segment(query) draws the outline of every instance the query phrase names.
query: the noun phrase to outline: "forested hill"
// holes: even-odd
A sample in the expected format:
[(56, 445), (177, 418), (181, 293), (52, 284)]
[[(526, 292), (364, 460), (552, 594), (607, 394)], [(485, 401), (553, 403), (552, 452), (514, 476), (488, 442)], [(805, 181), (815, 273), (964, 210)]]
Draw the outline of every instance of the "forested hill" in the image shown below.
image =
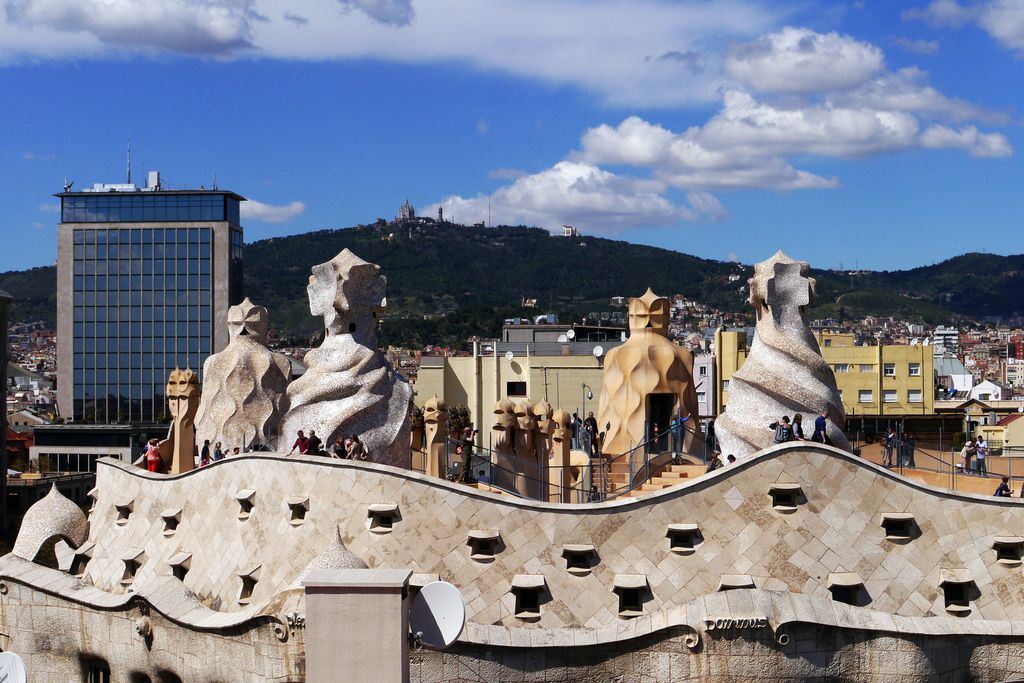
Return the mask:
[[(660, 294), (681, 294), (725, 310), (744, 311), (745, 292), (739, 291), (752, 272), (749, 266), (703, 259), (669, 250), (589, 236), (566, 238), (539, 229), (519, 227), (477, 228), (446, 224), (410, 228), (391, 223), (315, 232), (258, 241), (245, 246), (245, 288), (252, 301), (269, 307), (272, 329), (297, 340), (317, 334), (322, 322), (309, 315), (305, 290), (312, 265), (326, 261), (347, 247), (366, 260), (379, 264), (388, 278), (389, 311), (383, 325), (382, 341), (401, 344), (455, 343), (472, 334), (496, 335), (503, 317), (550, 311), (577, 317), (593, 311), (608, 310), (610, 296), (637, 296), (650, 287)], [(867, 314), (892, 315), (935, 323), (965, 318), (972, 320), (1023, 313), (1024, 255), (1005, 256), (971, 253), (934, 265), (903, 271), (854, 273), (817, 270), (819, 302), (811, 314), (815, 317), (859, 318)], [(16, 297), (11, 320), (55, 320), (55, 268), (49, 267), (0, 274), (0, 287)], [(521, 309), (522, 299), (537, 299), (537, 309)], [(765, 245), (765, 257), (775, 251), (773, 245)]]
[(523, 299), (538, 299), (533, 313), (552, 311), (578, 315), (608, 309), (609, 297), (641, 295), (649, 285), (657, 292), (678, 293), (717, 305), (735, 308), (739, 302), (737, 287), (724, 287), (729, 273), (743, 272), (739, 265), (713, 261), (667, 250), (590, 237), (571, 238), (555, 237), (540, 229), (513, 227), (486, 229), (444, 224), (410, 230), (392, 224), (310, 233), (295, 237), (273, 238), (246, 247), (246, 293), (271, 310), (272, 324), (286, 334), (315, 330), (319, 324), (309, 316), (305, 295), (311, 265), (327, 260), (346, 246), (362, 258), (381, 265), (388, 280), (389, 313), (383, 328), (387, 337), (417, 338), (426, 344), (473, 334), (496, 334), (502, 318), (527, 313), (519, 307)]

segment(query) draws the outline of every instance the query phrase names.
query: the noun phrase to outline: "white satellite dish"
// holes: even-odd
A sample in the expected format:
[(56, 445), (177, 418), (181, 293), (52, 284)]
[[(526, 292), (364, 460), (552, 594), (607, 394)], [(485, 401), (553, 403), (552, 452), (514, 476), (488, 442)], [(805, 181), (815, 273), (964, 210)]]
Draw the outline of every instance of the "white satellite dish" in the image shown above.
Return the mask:
[(574, 330), (573, 329), (569, 329), (566, 333), (567, 338), (571, 340), (575, 338), (576, 334)]
[(455, 642), (464, 629), (466, 617), (465, 601), (459, 589), (447, 582), (435, 581), (424, 586), (413, 601), (410, 616), (410, 628), (415, 640), (427, 648), (438, 650), (443, 650)]
[(594, 347), (593, 352), (594, 356), (599, 358), (604, 354), (604, 350), (602, 346), (599, 345)]
[(514, 357), (514, 353), (510, 350), (505, 353), (505, 356), (506, 360), (511, 361)]
[(28, 679), (23, 660), (17, 655), (10, 652), (2, 652), (0, 655), (0, 680), (4, 683), (26, 683)]
[(560, 335), (558, 338), (558, 342), (561, 343), (567, 343), (568, 339), (567, 335)]

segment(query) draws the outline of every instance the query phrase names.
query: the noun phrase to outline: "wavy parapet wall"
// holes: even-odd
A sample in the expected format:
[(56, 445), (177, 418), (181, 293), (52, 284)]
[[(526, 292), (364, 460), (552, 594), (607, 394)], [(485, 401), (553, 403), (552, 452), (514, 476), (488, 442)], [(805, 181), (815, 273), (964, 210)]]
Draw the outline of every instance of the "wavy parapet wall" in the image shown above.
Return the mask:
[[(294, 587), (306, 568), (324, 565), (405, 568), (455, 583), (467, 598), (469, 623), (459, 645), (448, 655), (473, 659), (477, 648), (607, 645), (639, 651), (682, 634), (694, 648), (688, 665), (702, 672), (701, 648), (713, 654), (739, 636), (763, 642), (783, 668), (816, 638), (810, 626), (857, 631), (864, 640), (896, 633), (914, 647), (892, 646), (901, 652), (952, 634), (1012, 649), (1024, 644), (1018, 627), (1024, 620), (1024, 575), (1020, 574), (1024, 501), (948, 492), (914, 482), (834, 448), (805, 442), (774, 447), (714, 473), (640, 498), (582, 505), (562, 505), (498, 496), (401, 469), (359, 462), (262, 454), (231, 458), (180, 476), (160, 476), (109, 461), (101, 461), (88, 535), (77, 549), (71, 576), (12, 556), (0, 560), (0, 578), (101, 611), (131, 610), (130, 595), (146, 600), (162, 615), (201, 630), (223, 630), (268, 618), (284, 628), (301, 620), (304, 607)], [(50, 609), (24, 590), (0, 597), (7, 615), (22, 609)], [(543, 593), (533, 614), (515, 609), (518, 594), (537, 586)], [(31, 642), (19, 613), (17, 625), (1, 625), (31, 652)], [(1021, 675), (1001, 653), (993, 680)], [(728, 665), (737, 677), (751, 676), (748, 656)], [(970, 653), (947, 670), (975, 671)], [(135, 562), (130, 590), (125, 573), (128, 561)], [(686, 676), (651, 676), (655, 680), (686, 680)], [(818, 673), (829, 675), (827, 660)]]

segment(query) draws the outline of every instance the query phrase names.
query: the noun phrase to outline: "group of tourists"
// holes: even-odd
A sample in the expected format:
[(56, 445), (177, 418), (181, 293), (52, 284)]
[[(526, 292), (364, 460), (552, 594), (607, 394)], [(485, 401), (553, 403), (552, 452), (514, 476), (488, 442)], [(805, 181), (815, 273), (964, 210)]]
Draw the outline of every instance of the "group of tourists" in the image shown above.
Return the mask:
[(578, 413), (574, 412), (572, 418), (572, 450), (585, 450), (589, 456), (601, 456), (601, 442), (604, 436), (603, 432), (599, 432), (598, 424), (593, 412), (591, 410), (585, 420), (579, 417)]
[(299, 454), (329, 457), (339, 459), (368, 460), (370, 455), (358, 435), (351, 435), (346, 437), (338, 436), (333, 443), (326, 450), (320, 437), (316, 435), (315, 430), (310, 430), (307, 437), (303, 430), (299, 430), (292, 447), (287, 456), (293, 455), (297, 450)]
[(200, 467), (206, 466), (214, 462), (220, 461), (230, 455), (239, 456), (242, 451), (241, 447), (234, 447), (231, 449), (223, 449), (222, 442), (218, 441), (214, 443), (212, 449), (210, 440), (204, 440), (203, 446), (200, 452), (200, 459), (199, 461)]
[(973, 439), (968, 439), (965, 443), (960, 452), (962, 463), (962, 470), (963, 474), (976, 474), (982, 476), (987, 476), (987, 472), (986, 460), (988, 455), (989, 447), (988, 443), (984, 436), (980, 436), (977, 440)]
[(904, 432), (901, 436), (890, 424), (882, 438), (882, 445), (883, 449), (882, 466), (888, 468), (895, 467), (898, 461), (902, 467), (916, 467), (915, 455), (916, 451), (916, 440), (913, 432)]
[[(768, 429), (773, 430), (773, 443), (778, 444), (796, 440), (806, 440), (805, 433), (802, 425), (803, 415), (797, 412), (791, 420), (788, 415), (783, 415), (779, 420), (768, 425)], [(815, 418), (814, 430), (810, 440), (816, 442), (831, 445), (832, 443), (827, 433), (827, 412), (823, 412)]]

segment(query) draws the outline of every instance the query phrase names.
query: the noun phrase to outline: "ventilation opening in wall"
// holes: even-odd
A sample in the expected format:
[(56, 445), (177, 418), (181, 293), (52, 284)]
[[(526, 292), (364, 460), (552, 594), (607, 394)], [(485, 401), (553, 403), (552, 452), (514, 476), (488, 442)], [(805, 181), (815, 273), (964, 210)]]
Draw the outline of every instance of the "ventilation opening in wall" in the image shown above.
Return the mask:
[(391, 532), (396, 524), (401, 518), (397, 504), (371, 504), (368, 509), (368, 516), (369, 530), (374, 533), (382, 534)]
[(637, 588), (625, 588), (618, 591), (619, 602), (618, 611), (621, 616), (637, 616), (642, 613), (643, 607), (641, 589)]
[(970, 603), (972, 599), (972, 593), (976, 592), (975, 584), (967, 569), (942, 569), (940, 576), (940, 583), (943, 593), (945, 608), (948, 613), (960, 616), (965, 615), (971, 611)]
[(578, 576), (589, 574), (593, 568), (598, 564), (598, 557), (594, 546), (587, 544), (574, 544), (563, 546), (562, 554), (566, 561), (566, 568), (569, 573)]
[(179, 508), (165, 510), (160, 514), (164, 524), (163, 531), (163, 535), (167, 537), (172, 536), (176, 533), (180, 522), (182, 510)]
[(234, 495), (239, 505), (238, 520), (248, 520), (253, 512), (255, 504), (255, 490), (248, 489), (239, 491)]
[(189, 553), (180, 552), (169, 558), (168, 563), (174, 577), (183, 582), (190, 569), (192, 555)]
[(1024, 545), (1024, 538), (1018, 537), (995, 537), (993, 540), (993, 547), (996, 553), (996, 558), (998, 563), (1005, 566), (1020, 566), (1022, 563), (1022, 545)]
[(801, 501), (802, 495), (802, 490), (800, 485), (796, 483), (781, 482), (777, 482), (771, 486), (769, 490), (772, 500), (772, 508), (778, 512), (787, 513), (796, 511)]
[(130, 498), (120, 498), (115, 503), (115, 507), (117, 515), (116, 520), (116, 525), (123, 526), (127, 524), (133, 511), (134, 504), (134, 500)]
[(643, 613), (644, 596), (648, 589), (648, 583), (645, 575), (616, 575), (613, 589), (618, 597), (618, 616), (624, 618), (640, 617)]
[(859, 574), (852, 572), (829, 573), (827, 586), (831, 593), (833, 601), (860, 606), (866, 605), (868, 601), (862, 580)]
[(143, 560), (143, 551), (140, 549), (132, 549), (125, 553), (121, 558), (124, 565), (124, 569), (121, 581), (122, 585), (132, 585), (142, 566)]
[(111, 683), (111, 670), (109, 665), (106, 661), (99, 659), (88, 659), (83, 662), (84, 676), (85, 683)]
[(514, 615), (517, 619), (530, 620), (540, 619), (541, 613), (541, 604), (546, 583), (544, 575), (515, 575), (513, 579), (511, 589), (515, 597)]
[(682, 555), (692, 554), (695, 550), (703, 541), (697, 524), (669, 524), (666, 534), (669, 539), (669, 549), (674, 553)]
[(289, 523), (293, 526), (300, 526), (304, 521), (309, 508), (309, 497), (292, 497), (287, 502), (289, 509)]
[(885, 532), (885, 536), (887, 540), (898, 543), (910, 541), (913, 537), (915, 529), (915, 521), (914, 516), (910, 513), (883, 513), (881, 524)]
[(241, 581), (241, 587), (238, 600), (239, 604), (245, 605), (249, 604), (259, 579), (261, 565), (254, 565), (239, 573), (239, 577)]
[(80, 577), (84, 576), (88, 564), (91, 559), (92, 553), (94, 546), (93, 542), (87, 542), (74, 551), (74, 555), (69, 568), (69, 574)]
[(498, 531), (494, 530), (471, 530), (468, 534), (467, 542), (470, 547), (470, 558), (477, 562), (490, 562), (494, 560), (500, 543), (500, 535)]
[(944, 594), (945, 607), (947, 611), (965, 611), (969, 609), (969, 601), (967, 597), (967, 584), (948, 583), (943, 586)]

